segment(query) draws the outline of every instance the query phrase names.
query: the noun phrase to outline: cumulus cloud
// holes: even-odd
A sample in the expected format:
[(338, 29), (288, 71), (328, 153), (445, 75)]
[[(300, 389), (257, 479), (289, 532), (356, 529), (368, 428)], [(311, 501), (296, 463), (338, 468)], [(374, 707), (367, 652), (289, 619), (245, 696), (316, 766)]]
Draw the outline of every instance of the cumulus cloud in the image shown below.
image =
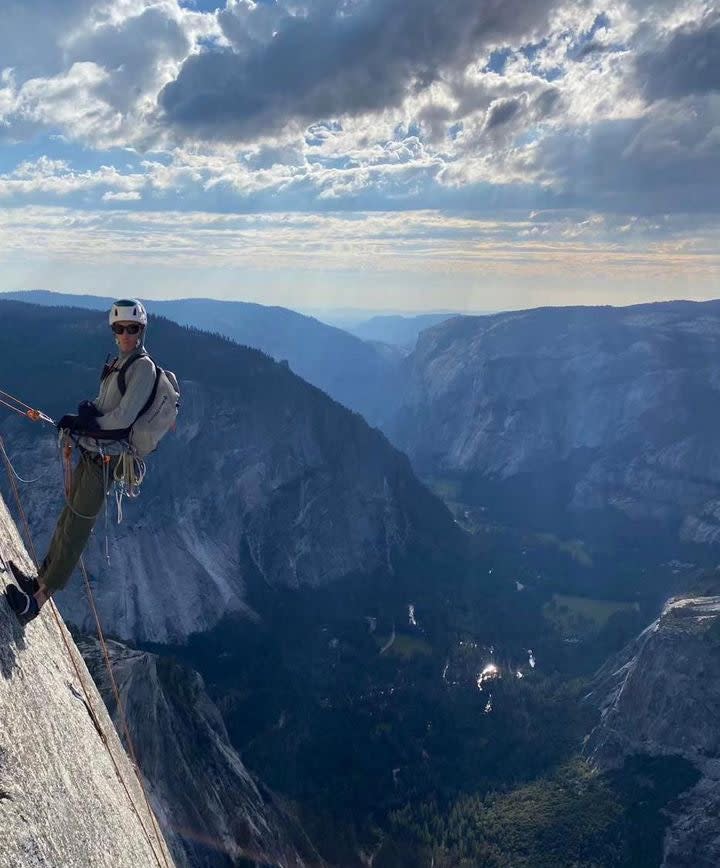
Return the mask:
[(197, 42), (221, 35), (215, 17), (184, 10), (176, 0), (68, 0), (62, 4), (41, 0), (10, 1), (9, 11), (3, 6), (3, 26), (0, 35), (0, 136), (6, 140), (22, 141), (45, 130), (59, 130), (70, 138), (98, 147), (133, 144), (144, 146), (163, 137), (153, 123), (158, 91), (172, 79)]
[(67, 161), (42, 157), (36, 160), (21, 162), (12, 172), (0, 175), (0, 198), (23, 198), (40, 194), (47, 194), (54, 197), (96, 190), (106, 190), (103, 198), (107, 200), (120, 199), (130, 200), (140, 198), (139, 190), (147, 183), (145, 175), (138, 173), (122, 173), (112, 166), (103, 166), (95, 171), (74, 171)]
[(716, 12), (699, 21), (679, 27), (672, 32), (669, 38), (653, 50), (644, 52), (637, 57), (636, 68), (641, 88), (650, 101), (666, 98), (677, 99), (690, 95), (720, 90), (720, 13)]
[(91, 30), (84, 30), (69, 41), (67, 52), (77, 62), (91, 62), (101, 66), (109, 73), (102, 86), (97, 94), (117, 111), (125, 113), (132, 109), (138, 99), (148, 95), (153, 98), (173, 70), (173, 64), (185, 58), (191, 49), (191, 43), (179, 17), (175, 17), (167, 7), (154, 6), (142, 10), (139, 14), (117, 21), (110, 20)]
[[(174, 0), (68, 0), (62, 23), (46, 0), (10, 1), (12, 39), (4, 28), (0, 41), (15, 68), (0, 70), (0, 141), (22, 142), (51, 131), (90, 148), (131, 147), (137, 151), (131, 168), (111, 158), (83, 166), (79, 154), (42, 164), (30, 161), (0, 176), (0, 196), (48, 202), (67, 195), (102, 208), (123, 201), (127, 207), (164, 207), (173, 199), (186, 209), (339, 210), (444, 208), (449, 211), (569, 208), (615, 212), (631, 227), (630, 216), (716, 210), (720, 195), (717, 8), (703, 0), (542, 2), (479, 0), (231, 0), (217, 13), (192, 12)], [(34, 15), (46, 12), (24, 59), (14, 45), (29, 41)], [(607, 225), (594, 222), (582, 231), (607, 232)], [(544, 230), (534, 224), (526, 229), (536, 237)]]
[(365, 0), (353, 3), (325, 0), (299, 7), (283, 2), (271, 5), (246, 1), (231, 3), (220, 21), (231, 48), (221, 51), (206, 51), (187, 58), (177, 79), (166, 86), (159, 98), (168, 122), (191, 134), (206, 138), (246, 139), (279, 129), (295, 120), (303, 123), (341, 115), (379, 111), (399, 105), (410, 93), (424, 90), (447, 70), (462, 69), (491, 44), (506, 41), (524, 41), (545, 30), (553, 0), (507, 0), (502, 4), (472, 0), (413, 0)]
[(485, 121), (485, 130), (491, 130), (494, 128), (505, 124), (525, 109), (527, 98), (520, 98), (502, 98), (493, 102), (488, 110)]
[(558, 127), (528, 149), (510, 154), (507, 159), (509, 164), (518, 161), (517, 170), (524, 172), (536, 182), (554, 190), (562, 201), (586, 207), (592, 205), (611, 211), (636, 213), (717, 212), (720, 208), (720, 138), (717, 133), (720, 123), (720, 92), (673, 101), (664, 100), (654, 103), (636, 118), (611, 118), (573, 127)]
[(108, 72), (94, 62), (75, 63), (65, 72), (49, 79), (37, 78), (30, 79), (15, 90), (9, 106), (10, 110), (5, 119), (5, 137), (13, 141), (29, 140), (42, 129), (60, 130), (80, 140), (96, 143), (111, 136), (121, 122), (121, 117), (98, 93), (108, 80)]
[(65, 67), (64, 48), (65, 40), (78, 29), (85, 26), (96, 4), (96, 0), (15, 0), (4, 0), (2, 7), (2, 26), (0, 30), (0, 67), (14, 69), (18, 77), (24, 80), (37, 77), (48, 77), (63, 71)]

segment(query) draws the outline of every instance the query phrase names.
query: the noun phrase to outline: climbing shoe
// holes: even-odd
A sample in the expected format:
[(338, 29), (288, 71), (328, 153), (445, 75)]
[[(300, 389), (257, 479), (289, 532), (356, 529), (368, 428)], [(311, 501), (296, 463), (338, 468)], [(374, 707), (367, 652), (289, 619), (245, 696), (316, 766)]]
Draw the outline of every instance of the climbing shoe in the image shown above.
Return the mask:
[(25, 594), (31, 596), (35, 594), (39, 589), (38, 579), (23, 572), (13, 561), (9, 561), (8, 564), (18, 586)]
[(25, 624), (34, 619), (39, 613), (39, 607), (37, 602), (33, 596), (25, 593), (13, 584), (9, 584), (4, 592), (10, 606), (13, 610), (21, 623)]

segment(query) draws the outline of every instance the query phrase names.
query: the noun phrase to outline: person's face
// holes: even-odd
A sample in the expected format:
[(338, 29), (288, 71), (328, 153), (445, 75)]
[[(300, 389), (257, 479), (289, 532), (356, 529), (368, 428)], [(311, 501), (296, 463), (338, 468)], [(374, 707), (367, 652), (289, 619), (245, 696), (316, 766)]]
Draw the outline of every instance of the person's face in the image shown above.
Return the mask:
[(121, 321), (114, 324), (112, 329), (118, 346), (122, 353), (135, 349), (141, 336), (142, 328), (138, 323), (126, 321)]

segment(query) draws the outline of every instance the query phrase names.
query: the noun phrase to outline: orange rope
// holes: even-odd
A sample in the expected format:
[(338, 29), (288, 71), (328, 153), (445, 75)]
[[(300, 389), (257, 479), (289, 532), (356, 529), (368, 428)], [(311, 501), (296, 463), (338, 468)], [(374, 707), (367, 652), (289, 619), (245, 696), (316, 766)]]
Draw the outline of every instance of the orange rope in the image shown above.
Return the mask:
[[(88, 575), (82, 556), (80, 564), (90, 605), (95, 619), (98, 635), (107, 669), (118, 709), (131, 759), (151, 820), (156, 837), (160, 839), (161, 835), (155, 815), (150, 805), (134, 746), (120, 693), (114, 675), (104, 635), (92, 592)], [(160, 846), (167, 868), (169, 868), (164, 849)]]
[[(160, 839), (160, 831), (153, 811), (150, 806), (130, 732), (121, 696), (114, 675), (104, 635), (83, 557), (81, 556), (80, 565), (83, 576), (88, 599), (95, 621), (98, 636), (123, 728), (128, 748), (135, 771), (157, 838)], [(63, 449), (63, 453), (65, 472), (66, 496), (70, 498), (70, 487), (72, 475), (71, 459), (72, 455), (72, 446), (66, 444)], [(110, 457), (104, 456), (105, 463), (109, 463)], [(165, 859), (165, 852), (161, 846), (161, 851)]]
[[(139, 822), (159, 867), (163, 868), (153, 843), (121, 773), (118, 765), (108, 743), (107, 738), (102, 730), (84, 681), (80, 673), (77, 662), (65, 635), (57, 608), (53, 600), (49, 599), (50, 606), (59, 632), (71, 661), (77, 678), (83, 690), (87, 708), (109, 754), (117, 775), (125, 791), (131, 806)], [(18, 489), (13, 476), (7, 464), (2, 436), (0, 434), (0, 444), (3, 448), (3, 453), (6, 463), (7, 473), (15, 499), (23, 524), (29, 548), (35, 567), (39, 570), (39, 564), (27, 518), (21, 502)], [(166, 868), (170, 867), (157, 830), (157, 822), (148, 801), (146, 792), (141, 780), (137, 765), (133, 765), (134, 770), (142, 791), (149, 814), (153, 822)], [(103, 646), (111, 680), (115, 683), (104, 643), (104, 636), (100, 641)], [(83, 565), (83, 571), (86, 579), (88, 592), (92, 598), (89, 582)], [(96, 613), (96, 619), (99, 628), (99, 621)]]

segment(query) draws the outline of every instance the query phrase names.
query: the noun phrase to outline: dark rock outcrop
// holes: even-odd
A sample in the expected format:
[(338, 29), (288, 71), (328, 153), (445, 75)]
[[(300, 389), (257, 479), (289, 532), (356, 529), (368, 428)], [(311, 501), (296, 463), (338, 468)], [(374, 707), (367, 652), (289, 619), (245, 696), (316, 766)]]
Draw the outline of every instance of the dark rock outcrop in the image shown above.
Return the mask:
[[(205, 868), (230, 868), (241, 860), (289, 868), (322, 863), (296, 822), (281, 806), (276, 798), (254, 780), (231, 745), (220, 712), (206, 694), (201, 676), (169, 659), (109, 641), (106, 646), (140, 766), (144, 771), (177, 865), (189, 868), (201, 865)], [(119, 729), (122, 724), (100, 645), (96, 639), (82, 638), (77, 643)]]
[(637, 754), (656, 756), (681, 756), (693, 763), (702, 775), (698, 783), (672, 806), (670, 826), (665, 839), (663, 867), (668, 868), (712, 868), (720, 863), (720, 734), (717, 723), (720, 712), (720, 596), (673, 599), (668, 603), (661, 616), (621, 653), (606, 664), (599, 672), (587, 701), (596, 703), (601, 711), (601, 721), (588, 738), (586, 748), (587, 755), (602, 769), (618, 768), (627, 757)]

